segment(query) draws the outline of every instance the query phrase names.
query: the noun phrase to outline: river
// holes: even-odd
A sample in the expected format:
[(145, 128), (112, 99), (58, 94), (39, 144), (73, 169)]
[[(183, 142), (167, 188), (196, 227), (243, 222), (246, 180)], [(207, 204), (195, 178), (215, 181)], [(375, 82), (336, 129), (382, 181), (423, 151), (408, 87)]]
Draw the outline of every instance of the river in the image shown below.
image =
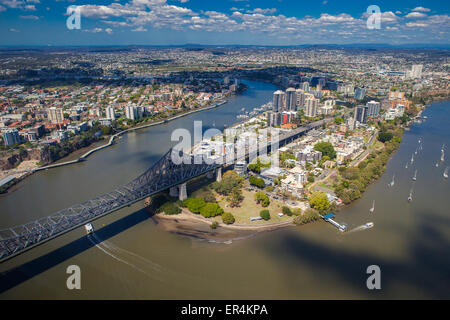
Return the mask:
[[(401, 146), (388, 163), (386, 173), (368, 189), (362, 198), (338, 213), (336, 220), (348, 223), (351, 230), (368, 221), (373, 221), (375, 225), (370, 229), (342, 234), (329, 224), (321, 222), (259, 234), (251, 238), (227, 244), (210, 243), (163, 231), (138, 203), (94, 222), (95, 235), (88, 237), (80, 228), (14, 258), (0, 265), (0, 298), (39, 299), (295, 299), (398, 298), (450, 298), (450, 199), (450, 182), (443, 179), (442, 174), (449, 161), (436, 167), (442, 144), (450, 145), (450, 102), (437, 102), (422, 114), (429, 118), (421, 124), (414, 124), (405, 134)], [(88, 161), (65, 167), (39, 172), (21, 182), (13, 193), (0, 197), (0, 228), (16, 225), (47, 215), (60, 209), (109, 191), (130, 180), (147, 169), (176, 142), (169, 142), (172, 131), (177, 128), (193, 129), (193, 120), (202, 120), (205, 130), (214, 125), (219, 129), (236, 122), (236, 116), (242, 107), (250, 110), (270, 100), (275, 87), (269, 84), (246, 81), (250, 88), (244, 94), (231, 98), (228, 103), (218, 108), (184, 117), (163, 125), (126, 134), (113, 146), (90, 156)], [(68, 290), (66, 286), (66, 267), (77, 264), (81, 269), (81, 290)], [(381, 290), (368, 290), (366, 286), (366, 268), (377, 264), (381, 270)], [(405, 166), (417, 147), (419, 137), (423, 142), (423, 150), (418, 152), (413, 165)], [(408, 203), (407, 198), (412, 186), (412, 175), (418, 170), (412, 203)], [(371, 216), (368, 211), (374, 199), (376, 203), (375, 211)], [(394, 173), (396, 178), (394, 188), (387, 187)]]

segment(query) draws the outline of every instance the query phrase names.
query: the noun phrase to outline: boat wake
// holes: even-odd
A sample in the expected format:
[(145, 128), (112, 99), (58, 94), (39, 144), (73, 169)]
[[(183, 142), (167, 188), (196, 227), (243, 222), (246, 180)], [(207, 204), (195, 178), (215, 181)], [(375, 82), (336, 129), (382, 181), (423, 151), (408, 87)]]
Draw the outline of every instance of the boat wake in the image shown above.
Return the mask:
[[(100, 250), (107, 255), (111, 257), (117, 261), (123, 263), (153, 279), (161, 280), (143, 269), (149, 266), (150, 265), (153, 271), (160, 271), (160, 266), (136, 254), (121, 248), (120, 248), (108, 241), (103, 241), (94, 233), (87, 236), (90, 242), (94, 245)], [(144, 268), (142, 266), (138, 266), (134, 263), (132, 263), (130, 257), (133, 257), (139, 261), (140, 261), (140, 264), (144, 264)]]
[(353, 229), (347, 232), (348, 233), (350, 233), (362, 231), (372, 228), (372, 226), (361, 225), (361, 226), (356, 227)]

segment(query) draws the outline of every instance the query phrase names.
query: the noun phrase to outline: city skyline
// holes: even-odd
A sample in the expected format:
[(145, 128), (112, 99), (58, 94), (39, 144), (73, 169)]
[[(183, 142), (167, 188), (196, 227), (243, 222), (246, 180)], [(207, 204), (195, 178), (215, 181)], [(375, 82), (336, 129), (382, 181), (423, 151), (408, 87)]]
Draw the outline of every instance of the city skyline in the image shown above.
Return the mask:
[[(311, 3), (306, 1), (274, 0), (255, 1), (251, 0), (229, 0), (211, 3), (197, 0), (124, 0), (118, 1), (108, 0), (91, 2), (74, 0), (45, 1), (37, 0), (0, 0), (0, 33), (2, 46), (12, 46), (117, 45), (180, 45), (191, 43), (206, 45), (265, 45), (284, 46), (308, 44), (351, 44), (358, 43), (400, 45), (423, 44), (446, 45), (448, 41), (450, 27), (449, 7), (438, 1), (397, 1), (393, 2), (383, 1), (363, 1), (356, 4), (349, 1), (320, 1)], [(69, 30), (65, 24), (68, 17), (67, 10), (68, 6), (78, 6), (81, 17), (80, 29)], [(379, 6), (381, 13), (380, 28), (368, 28), (367, 21), (370, 15), (366, 12), (371, 5)]]

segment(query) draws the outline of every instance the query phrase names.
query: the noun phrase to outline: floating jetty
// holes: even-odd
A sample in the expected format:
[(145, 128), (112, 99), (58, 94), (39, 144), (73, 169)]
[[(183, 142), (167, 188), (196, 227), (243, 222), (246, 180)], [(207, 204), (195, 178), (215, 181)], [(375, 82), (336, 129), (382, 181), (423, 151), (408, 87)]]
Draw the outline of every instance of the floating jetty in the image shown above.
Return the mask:
[(347, 226), (343, 224), (341, 224), (332, 219), (333, 218), (336, 216), (332, 213), (330, 213), (323, 216), (322, 217), (324, 220), (328, 222), (334, 226), (338, 228), (339, 231), (344, 232), (347, 230)]

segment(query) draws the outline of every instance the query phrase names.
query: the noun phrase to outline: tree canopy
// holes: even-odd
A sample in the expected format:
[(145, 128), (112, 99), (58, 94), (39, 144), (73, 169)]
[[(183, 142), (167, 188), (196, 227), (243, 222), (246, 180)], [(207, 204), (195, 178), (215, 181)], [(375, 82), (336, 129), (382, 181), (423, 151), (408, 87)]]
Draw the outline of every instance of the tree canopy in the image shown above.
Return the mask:
[(270, 218), (270, 214), (269, 210), (264, 210), (260, 211), (260, 216), (266, 221), (268, 221)]
[(317, 210), (321, 213), (326, 213), (330, 208), (330, 203), (328, 199), (326, 194), (323, 192), (319, 191), (311, 194), (308, 199), (309, 203), (311, 207)]
[(222, 214), (222, 221), (226, 224), (233, 224), (235, 222), (235, 218), (234, 217), (231, 213), (227, 212), (226, 212)]
[(314, 149), (314, 150), (322, 152), (322, 156), (327, 156), (331, 159), (334, 159), (336, 156), (336, 152), (332, 144), (328, 142), (319, 142), (315, 144)]
[(223, 214), (223, 209), (216, 203), (208, 203), (200, 209), (200, 213), (203, 217), (207, 218), (212, 217)]

